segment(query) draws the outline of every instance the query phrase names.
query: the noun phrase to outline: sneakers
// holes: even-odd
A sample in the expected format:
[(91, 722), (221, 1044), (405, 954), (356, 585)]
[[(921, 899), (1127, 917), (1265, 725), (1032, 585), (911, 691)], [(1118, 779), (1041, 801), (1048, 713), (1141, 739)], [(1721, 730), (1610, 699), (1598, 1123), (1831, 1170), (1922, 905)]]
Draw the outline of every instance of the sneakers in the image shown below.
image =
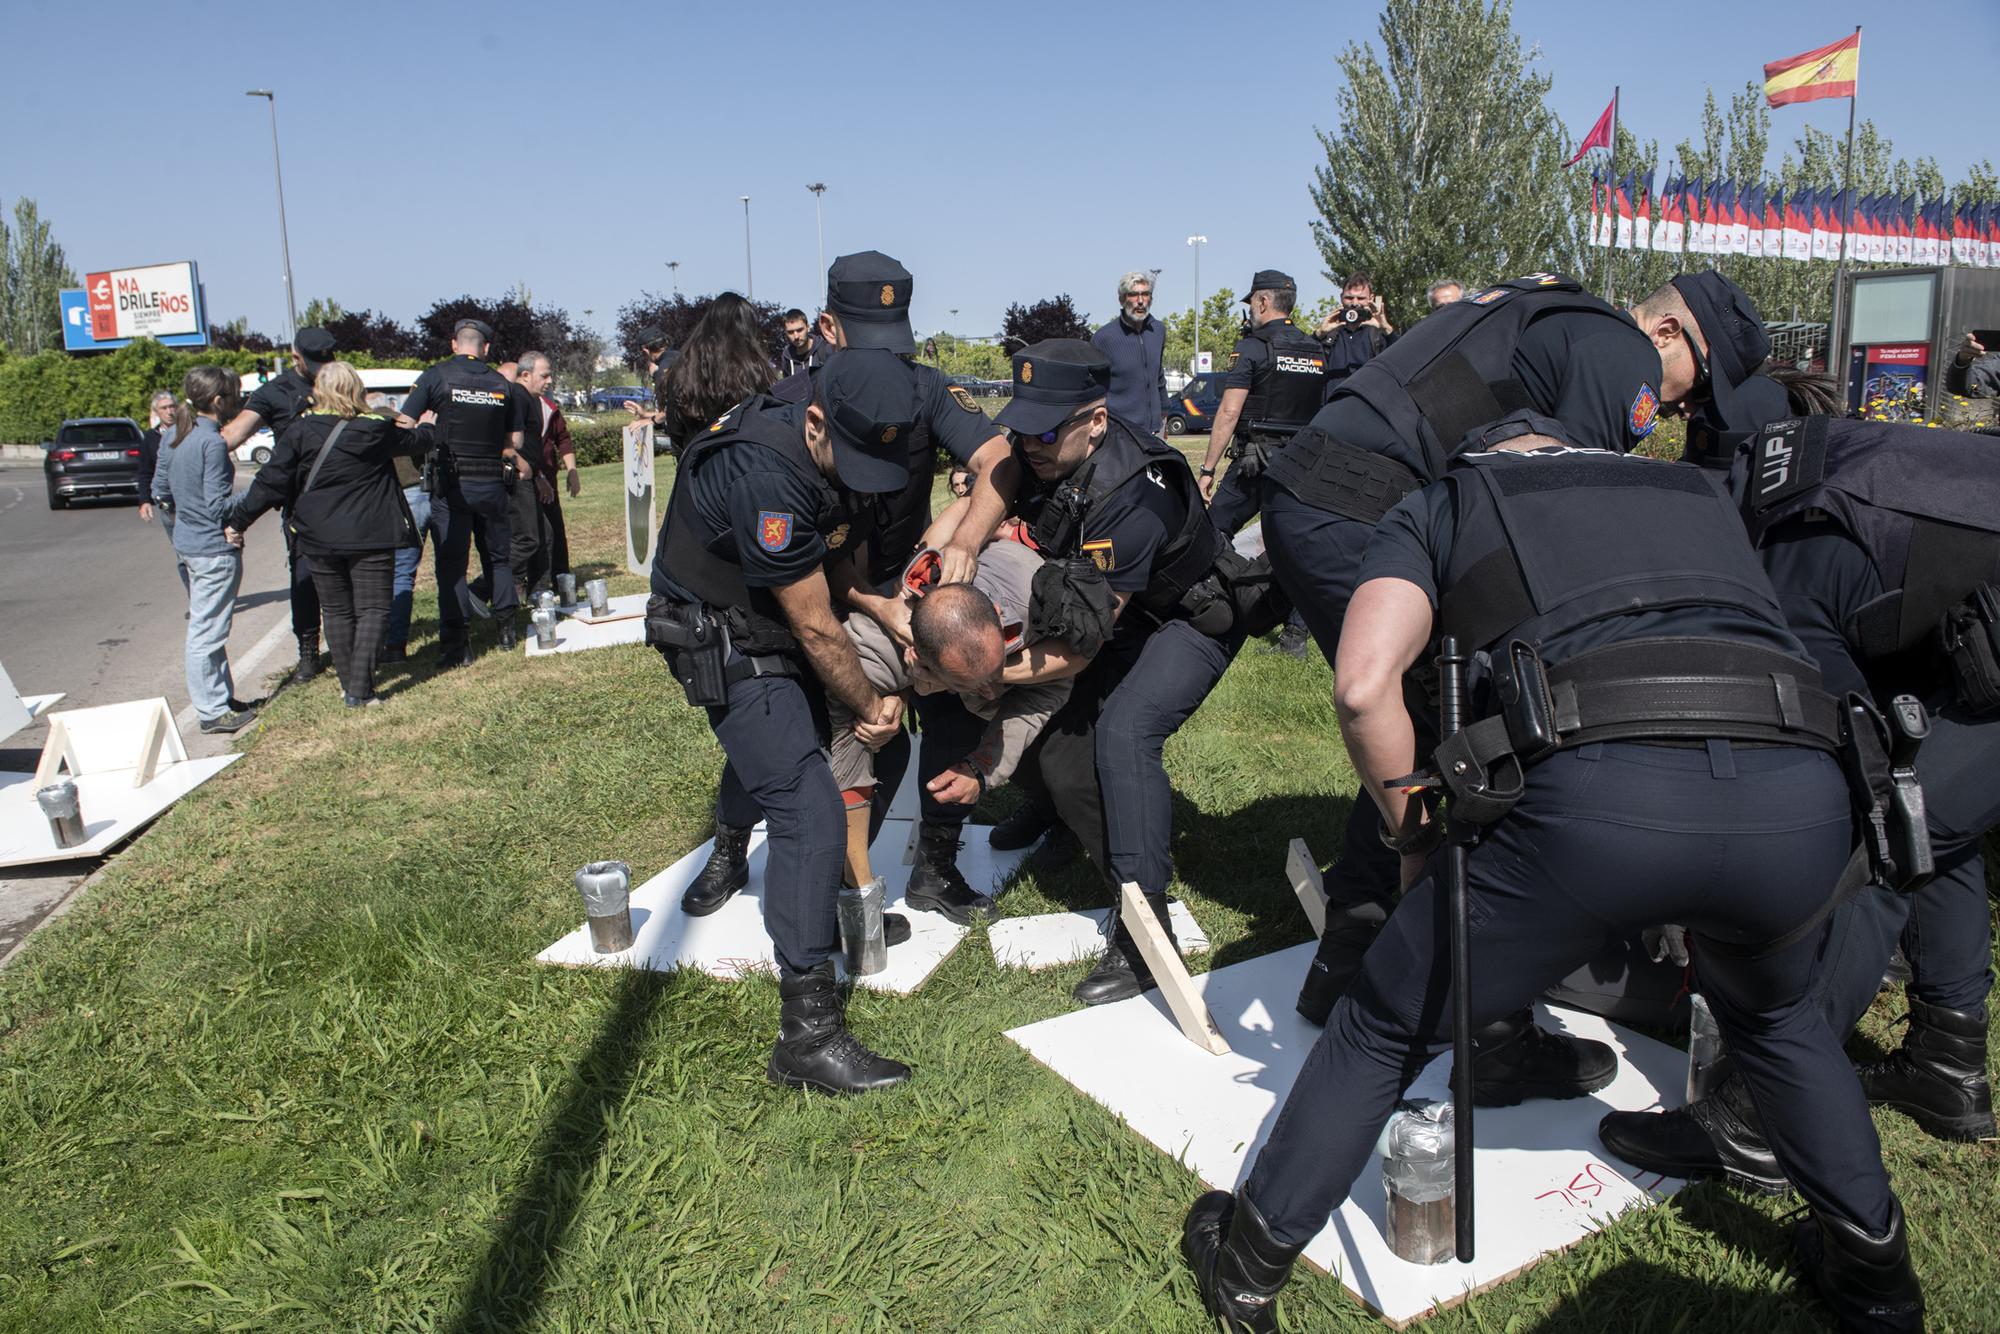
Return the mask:
[(200, 732), (210, 734), (234, 734), (257, 720), (258, 715), (254, 710), (232, 708), (213, 718), (201, 719), (198, 724)]
[(1617, 1074), (1617, 1055), (1607, 1044), (1543, 1030), (1533, 1023), (1531, 1010), (1523, 1009), (1474, 1033), (1474, 1103), (1483, 1107), (1511, 1106), (1532, 1098), (1564, 1100), (1588, 1095), (1610, 1084)]

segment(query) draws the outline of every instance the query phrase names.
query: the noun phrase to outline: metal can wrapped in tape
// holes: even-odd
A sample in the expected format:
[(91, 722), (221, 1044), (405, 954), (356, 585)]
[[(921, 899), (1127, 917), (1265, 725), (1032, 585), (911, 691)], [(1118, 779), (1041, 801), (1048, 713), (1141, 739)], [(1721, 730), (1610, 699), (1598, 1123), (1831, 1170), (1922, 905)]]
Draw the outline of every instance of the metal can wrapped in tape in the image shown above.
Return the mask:
[(586, 865), (575, 873), (575, 884), (584, 905), (594, 951), (598, 953), (617, 953), (629, 948), (633, 942), (629, 902), (630, 866), (622, 861), (599, 861)]
[(1455, 1258), (1455, 1219), (1453, 1207), (1455, 1134), (1452, 1103), (1423, 1100), (1402, 1101), (1386, 1125), (1378, 1146), (1383, 1156), (1382, 1174), (1388, 1204), (1386, 1241), (1397, 1257), (1415, 1264), (1439, 1264)]
[(884, 880), (878, 877), (864, 885), (856, 887), (844, 886), (839, 890), (837, 900), (837, 919), (847, 970), (852, 976), (864, 976), (881, 972), (887, 965), (886, 925), (884, 919), (886, 888)]
[(87, 835), (80, 809), (79, 797), (75, 781), (65, 778), (36, 790), (36, 800), (48, 821), (56, 848), (77, 847), (86, 841)]

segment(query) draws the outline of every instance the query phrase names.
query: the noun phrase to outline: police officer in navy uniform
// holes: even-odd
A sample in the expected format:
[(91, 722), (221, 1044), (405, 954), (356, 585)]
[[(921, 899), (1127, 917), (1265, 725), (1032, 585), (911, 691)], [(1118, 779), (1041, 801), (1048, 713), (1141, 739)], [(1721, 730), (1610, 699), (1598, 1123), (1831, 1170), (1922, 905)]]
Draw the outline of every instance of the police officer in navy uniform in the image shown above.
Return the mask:
[[(1935, 873), (1912, 893), (1872, 884), (1842, 904), (1813, 986), (1831, 1032), (1847, 1035), (1870, 1006), (1899, 937), (1911, 965), (1909, 1028), (1899, 1049), (1859, 1071), (1870, 1101), (1899, 1110), (1941, 1139), (1976, 1140), (1996, 1135), (1987, 1069), (1987, 996), (1991, 989), (1991, 919), (1979, 839), (2000, 820), (2000, 654), (2000, 474), (1988, 438), (1913, 426), (1812, 417), (1772, 423), (1758, 432), (1731, 475), (1748, 494), (1743, 513), (1792, 626), (1833, 689), (1871, 696), (1885, 711), (1897, 694), (1923, 700), (1929, 732), (1915, 758)], [(1773, 1192), (1787, 1184), (1759, 1116), (1738, 1079), (1729, 1079), (1708, 1099), (1664, 1115), (1611, 1115), (1601, 1131), (1608, 1146), (1641, 1167), (1672, 1163), (1675, 1175), (1719, 1177)]]
[[(1269, 454), (1314, 418), (1323, 401), (1328, 356), (1319, 342), (1292, 324), (1290, 317), (1296, 303), (1296, 284), (1290, 276), (1278, 270), (1259, 270), (1245, 299), (1252, 327), (1235, 346), (1199, 478), (1214, 524), (1226, 535), (1234, 535), (1259, 508), (1259, 483)], [(1218, 484), (1215, 469), (1226, 452), (1233, 464)]]
[(1335, 1008), (1238, 1194), (1205, 1194), (1188, 1215), (1182, 1243), (1209, 1308), (1236, 1329), (1276, 1330), (1274, 1299), (1296, 1258), (1360, 1176), (1398, 1096), (1442, 1044), (1451, 1008), (1444, 898), (1429, 853), (1440, 833), (1423, 804), (1389, 781), (1421, 766), (1401, 683), (1437, 635), (1453, 635), (1480, 668), (1490, 706), (1433, 757), (1460, 818), (1476, 811), (1482, 824), (1469, 852), (1471, 1020), (1482, 1024), (1525, 1002), (1614, 935), (1673, 920), (1693, 932), (1709, 1002), (1773, 1132), (1774, 1148), (1812, 1209), (1795, 1234), (1804, 1268), (1848, 1328), (1921, 1329), (1922, 1301), (1865, 1098), (1807, 991), (1831, 889), (1849, 856), (1855, 830), (1841, 758), (1843, 712), (1792, 633), (1728, 502), (1689, 466), (1563, 444), (1561, 424), (1530, 412), (1480, 431), (1443, 480), (1405, 498), (1380, 522), (1358, 575), (1336, 662), (1337, 704), (1349, 754), (1384, 823), (1402, 842), (1405, 895)]
[(1678, 399), (1662, 399), (1661, 410), (1687, 418), (1683, 460), (1699, 463), (1736, 456), (1741, 442), (1762, 425), (1794, 416), (1785, 385), (1762, 371), (1772, 346), (1754, 303), (1740, 287), (1719, 273), (1707, 271), (1677, 276), (1632, 307), (1632, 318), (1653, 342), (1665, 365), (1670, 359), (1688, 363), (1687, 389)]
[[(274, 441), (282, 436), (307, 406), (318, 370), (337, 355), (334, 337), (321, 327), (300, 328), (294, 339), (290, 367), (249, 394), (242, 410), (223, 427), (224, 442), (233, 451), (265, 425), (271, 428)], [(291, 619), (298, 649), (298, 663), (291, 679), (294, 684), (306, 684), (318, 675), (322, 610), (318, 590), (311, 577), (309, 562), (299, 559), (289, 523), (286, 532), (290, 578)]]
[[(1069, 700), (1047, 725), (1015, 775), (1068, 824), (1115, 886), (1135, 882), (1169, 938), (1167, 891), (1172, 875), (1171, 786), (1162, 761), (1163, 744), (1207, 697), (1252, 627), (1225, 578), (1248, 569), (1208, 520), (1192, 471), (1179, 451), (1138, 425), (1108, 413), (1109, 360), (1088, 341), (1056, 338), (1013, 354), (1014, 396), (997, 419), (1013, 433), (1017, 455), (1035, 481), (1020, 507), (1048, 564), (1036, 586), (1036, 615), (1063, 631), (1032, 647), (1034, 679), (1077, 678)], [(1121, 920), (1101, 961), (1073, 993), (1086, 1005), (1122, 999), (1155, 985)]]
[(810, 402), (792, 405), (758, 394), (735, 407), (684, 447), (657, 547), (647, 619), (648, 640), (661, 650), (692, 703), (702, 705), (728, 759), (718, 798), (718, 825), (729, 829), (767, 820), (768, 852), (763, 911), (779, 965), (783, 1020), (766, 1074), (775, 1083), (842, 1093), (868, 1092), (906, 1081), (909, 1067), (871, 1052), (847, 1031), (833, 960), (838, 944), (835, 906), (845, 847), (845, 809), (829, 763), (825, 693), (835, 693), (854, 713), (863, 742), (877, 746), (901, 726), (901, 697), (879, 695), (868, 681), (832, 602), (866, 545), (864, 498), (897, 493), (905, 486), (914, 389), (910, 367), (889, 352), (855, 351), (835, 356), (815, 379)]
[(499, 627), (499, 647), (510, 650), (518, 640), (514, 617), (519, 601), (510, 561), (512, 538), (508, 487), (517, 481), (525, 424), (521, 401), (510, 382), (484, 360), (492, 339), (492, 327), (477, 319), (463, 319), (453, 328), (453, 357), (423, 371), (403, 405), (402, 416), (414, 420), (428, 410), (435, 412), (438, 453), (433, 466), (432, 525), (436, 535), (434, 562), (440, 609), (440, 667), (451, 668), (470, 661), (468, 592), (465, 581), (475, 518), (483, 523), (492, 560), (489, 568), (491, 608)]
[[(1272, 569), (1331, 663), (1356, 572), (1374, 524), (1406, 494), (1443, 475), (1450, 452), (1471, 430), (1526, 406), (1561, 422), (1580, 446), (1623, 452), (1653, 432), (1660, 404), (1661, 356), (1629, 317), (1556, 274), (1534, 274), (1476, 292), (1433, 313), (1351, 374), (1307, 427), (1273, 457), (1263, 481), (1263, 528)], [(1378, 838), (1380, 826), (1372, 803), (1358, 800), (1351, 810), (1338, 859), (1326, 876), (1328, 920), (1297, 1006), (1302, 1016), (1322, 1024), (1386, 914), (1395, 889), (1395, 859)], [(1557, 1047), (1540, 1045), (1538, 1064), (1562, 1057)]]

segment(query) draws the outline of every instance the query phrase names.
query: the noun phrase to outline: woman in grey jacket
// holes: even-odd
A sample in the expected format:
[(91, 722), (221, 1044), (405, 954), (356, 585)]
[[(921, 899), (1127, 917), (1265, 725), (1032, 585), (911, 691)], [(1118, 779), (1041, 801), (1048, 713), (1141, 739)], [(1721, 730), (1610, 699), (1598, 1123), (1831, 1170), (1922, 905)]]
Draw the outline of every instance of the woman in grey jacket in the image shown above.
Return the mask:
[(223, 515), (231, 503), (234, 468), (219, 427), (240, 405), (240, 377), (218, 366), (196, 366), (184, 378), (174, 435), (156, 469), (153, 493), (173, 513), (172, 543), (187, 571), (190, 602), (185, 655), (187, 687), (204, 733), (234, 733), (255, 720), (255, 713), (235, 698), (226, 652), (242, 570), (240, 536), (233, 545), (224, 531)]

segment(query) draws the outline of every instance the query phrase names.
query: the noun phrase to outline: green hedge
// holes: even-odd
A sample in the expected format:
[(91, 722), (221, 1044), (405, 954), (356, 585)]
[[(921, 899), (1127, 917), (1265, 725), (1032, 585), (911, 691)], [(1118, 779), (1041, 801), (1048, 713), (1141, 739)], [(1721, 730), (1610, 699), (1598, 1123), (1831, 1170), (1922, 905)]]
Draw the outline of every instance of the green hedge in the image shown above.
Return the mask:
[[(272, 354), (199, 349), (170, 349), (148, 339), (110, 353), (81, 354), (48, 351), (30, 358), (0, 357), (0, 443), (35, 444), (51, 440), (62, 420), (94, 416), (125, 416), (144, 423), (152, 394), (163, 388), (178, 391), (185, 373), (196, 365), (215, 364), (246, 374), (271, 365)], [(358, 367), (421, 365), (412, 361), (379, 360), (358, 354), (344, 358)]]

